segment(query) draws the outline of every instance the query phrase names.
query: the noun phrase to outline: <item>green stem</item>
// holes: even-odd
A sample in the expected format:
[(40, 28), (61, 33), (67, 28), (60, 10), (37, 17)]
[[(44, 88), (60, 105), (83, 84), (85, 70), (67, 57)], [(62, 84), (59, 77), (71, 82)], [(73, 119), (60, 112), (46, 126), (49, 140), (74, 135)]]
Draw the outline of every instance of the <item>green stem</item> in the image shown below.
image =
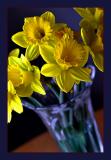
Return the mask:
[(27, 108), (33, 110), (35, 109), (35, 106), (28, 102), (24, 100), (22, 100), (22, 105)]
[(56, 90), (55, 90), (51, 84), (47, 84), (47, 85), (49, 88), (57, 98), (59, 101), (59, 95)]
[[(68, 131), (69, 129), (69, 133), (71, 137), (73, 145), (75, 145), (76, 151), (80, 151), (81, 149), (81, 152), (87, 152), (85, 141), (84, 132), (83, 134), (81, 133), (83, 135), (79, 135), (81, 134), (79, 133), (75, 130), (73, 126), (69, 126)], [(82, 136), (82, 137), (81, 138), (81, 136)]]
[(68, 126), (67, 117), (66, 119), (65, 114), (62, 110), (60, 113), (62, 118), (62, 123), (64, 128), (67, 128)]
[(60, 89), (59, 101), (59, 102), (61, 105), (64, 101), (64, 94)]
[(26, 97), (35, 105), (41, 107), (43, 106), (40, 102), (33, 97)]

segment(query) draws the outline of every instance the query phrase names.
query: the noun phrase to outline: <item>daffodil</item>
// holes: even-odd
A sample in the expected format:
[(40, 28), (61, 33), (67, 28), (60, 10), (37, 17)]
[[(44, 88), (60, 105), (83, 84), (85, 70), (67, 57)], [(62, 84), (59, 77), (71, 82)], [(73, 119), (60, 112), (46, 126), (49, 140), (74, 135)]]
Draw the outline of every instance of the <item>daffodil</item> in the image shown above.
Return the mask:
[(104, 13), (103, 9), (99, 8), (75, 8), (75, 9), (83, 18), (80, 23), (81, 29), (81, 35), (84, 42), (89, 48), (90, 53), (92, 56), (94, 63), (100, 71), (102, 71), (104, 70), (103, 61), (104, 53), (103, 55), (104, 50), (103, 39), (103, 17)]
[(28, 97), (32, 95), (33, 91), (41, 94), (44, 95), (46, 94), (44, 89), (40, 81), (40, 71), (38, 67), (36, 66), (31, 65), (30, 63), (25, 56), (21, 54), (21, 57), (19, 58), (14, 56), (10, 56), (8, 59), (9, 64), (8, 65), (8, 80), (11, 80), (16, 90), (17, 95), (19, 95), (21, 97)]
[[(51, 55), (50, 53), (46, 55), (44, 51), (44, 60), (48, 63), (44, 65), (43, 64), (41, 71), (42, 74), (47, 77), (54, 77), (58, 85), (62, 91), (66, 92), (66, 93), (70, 91), (75, 83), (79, 84), (79, 81), (87, 81), (85, 82), (91, 81), (90, 76), (90, 69), (88, 68), (84, 68), (82, 67), (86, 64), (88, 57), (88, 52), (86, 48), (75, 40), (71, 38), (66, 34), (65, 34), (61, 40), (57, 43), (55, 48)], [(49, 48), (49, 52), (51, 53), (51, 51)], [(48, 49), (47, 52), (48, 53)]]
[(46, 49), (49, 45), (53, 47), (55, 43), (54, 32), (55, 28), (57, 30), (64, 26), (66, 24), (59, 24), (61, 23), (56, 24), (55, 21), (55, 17), (53, 13), (48, 11), (46, 12), (40, 16), (29, 17), (25, 18), (23, 27), (23, 31), (17, 33), (12, 36), (12, 41), (16, 43), (18, 45), (24, 48), (27, 48), (26, 55), (26, 56), (29, 60), (33, 60), (39, 56), (40, 53), (42, 57), (42, 50), (44, 49), (44, 45)]
[(21, 113), (23, 112), (23, 109), (21, 101), (18, 95), (17, 94), (12, 82), (9, 80), (8, 83), (8, 107), (7, 105), (8, 109), (8, 123), (10, 123), (12, 116), (12, 111), (14, 111), (20, 114)]

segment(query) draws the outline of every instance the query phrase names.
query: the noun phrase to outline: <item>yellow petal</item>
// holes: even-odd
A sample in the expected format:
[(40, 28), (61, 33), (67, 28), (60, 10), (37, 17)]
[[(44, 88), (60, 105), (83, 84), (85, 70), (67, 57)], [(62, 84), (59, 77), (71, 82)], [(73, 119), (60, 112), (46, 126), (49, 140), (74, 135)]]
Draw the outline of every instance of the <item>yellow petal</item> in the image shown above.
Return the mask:
[(55, 23), (55, 17), (53, 13), (48, 11), (44, 13), (40, 16), (43, 18), (43, 19), (49, 22), (50, 22), (51, 25), (54, 25)]
[(95, 15), (94, 14), (96, 21), (100, 23), (101, 18), (103, 18), (104, 10), (101, 8), (96, 8)]
[(81, 27), (81, 36), (84, 43), (86, 45), (90, 43), (89, 40), (89, 36), (88, 38), (86, 32), (83, 27), (82, 29)]
[(40, 71), (38, 67), (36, 66), (32, 66), (33, 70), (34, 78), (33, 76), (34, 80), (36, 79), (40, 80)]
[(103, 72), (104, 70), (104, 63), (103, 65), (104, 61), (104, 52), (103, 54), (104, 50), (104, 46), (102, 40), (102, 39), (99, 35), (91, 45), (90, 47), (91, 49), (90, 48), (90, 53), (94, 62), (94, 63), (97, 67), (99, 70)]
[(9, 65), (13, 65), (18, 66), (22, 69), (28, 71), (32, 71), (32, 67), (30, 63), (26, 57), (25, 57), (22, 53), (20, 58), (12, 56), (8, 58)]
[(19, 67), (12, 65), (8, 65), (8, 80), (11, 80), (14, 86), (15, 87), (19, 86), (22, 82), (22, 73)]
[(57, 31), (65, 27), (67, 27), (67, 24), (63, 23), (56, 23), (53, 28), (55, 32), (56, 31)]
[(82, 8), (76, 7), (78, 8), (73, 8), (80, 16), (89, 20), (93, 20), (93, 18), (94, 18), (92, 14), (88, 8)]
[(21, 113), (23, 112), (23, 108), (20, 98), (16, 95), (15, 95), (11, 103), (12, 106), (14, 111), (20, 114)]
[(71, 90), (75, 82), (74, 78), (72, 77), (69, 71), (63, 71), (61, 74), (56, 77), (56, 81), (61, 90), (67, 93), (68, 92)]
[[(102, 37), (98, 36), (97, 36), (93, 42), (91, 43), (90, 47), (93, 53), (94, 55), (95, 53), (95, 56), (99, 53), (103, 54), (104, 47)], [(91, 54), (92, 54), (92, 53), (91, 52)]]
[(20, 84), (20, 86), (16, 88), (17, 95), (21, 97), (30, 97), (32, 95), (33, 91), (30, 85), (26, 86), (22, 84), (21, 86)]
[(104, 70), (104, 59), (103, 54), (99, 53), (101, 54), (98, 53), (94, 56), (92, 56), (94, 63), (99, 70), (103, 72)]
[(35, 60), (39, 55), (39, 46), (37, 45), (30, 45), (26, 48), (25, 57), (30, 61)]
[(24, 23), (29, 22), (29, 23), (35, 18), (33, 17), (27, 17), (25, 18), (24, 19)]
[(18, 66), (24, 70), (27, 70), (27, 68), (25, 64), (23, 62), (22, 64), (22, 59), (17, 57), (12, 56), (8, 58), (8, 61), (9, 65), (13, 65)]
[(75, 67), (72, 68), (69, 70), (72, 76), (75, 80), (86, 81), (87, 82), (91, 82), (90, 75), (91, 70), (88, 68), (73, 68)]
[(95, 35), (94, 30), (91, 26), (87, 21), (80, 21), (84, 23), (81, 23), (81, 36), (83, 40), (83, 41), (86, 45), (90, 45), (94, 40), (96, 37), (96, 33)]
[(35, 81), (31, 83), (31, 87), (33, 91), (43, 95), (47, 94), (46, 93), (42, 85), (39, 80), (36, 79)]
[(61, 68), (56, 64), (46, 64), (42, 66), (41, 73), (42, 74), (47, 77), (54, 77), (58, 76), (61, 72)]
[(29, 45), (28, 44), (26, 41), (26, 38), (24, 34), (24, 32), (19, 32), (15, 34), (14, 34), (11, 39), (12, 39), (13, 42), (22, 47), (25, 48)]
[(8, 113), (7, 116), (8, 114), (8, 120), (7, 118), (8, 122), (9, 123), (10, 123), (12, 118), (12, 110), (10, 106), (8, 106), (8, 111), (7, 109)]
[(32, 67), (31, 64), (26, 57), (22, 54), (21, 53), (21, 57), (22, 65), (24, 65), (26, 70), (31, 71), (32, 71)]
[(54, 63), (55, 62), (54, 55), (54, 48), (48, 45), (41, 45), (39, 46), (40, 54), (44, 60), (45, 61), (48, 63)]
[(12, 94), (16, 94), (16, 90), (14, 88), (13, 84), (9, 79), (8, 84), (8, 92), (10, 92)]
[(83, 49), (85, 54), (82, 56), (84, 57), (81, 62), (81, 67), (82, 67), (87, 63), (89, 56), (89, 47), (85, 45), (85, 47), (83, 44)]
[(27, 71), (23, 71), (23, 82), (24, 86), (30, 85), (33, 80), (33, 76), (34, 76), (33, 72)]
[(95, 13), (96, 8), (87, 8), (90, 12), (93, 16)]
[(9, 54), (9, 56), (19, 57), (17, 56), (19, 56), (19, 52), (20, 52), (19, 48), (15, 48), (17, 49), (13, 49)]

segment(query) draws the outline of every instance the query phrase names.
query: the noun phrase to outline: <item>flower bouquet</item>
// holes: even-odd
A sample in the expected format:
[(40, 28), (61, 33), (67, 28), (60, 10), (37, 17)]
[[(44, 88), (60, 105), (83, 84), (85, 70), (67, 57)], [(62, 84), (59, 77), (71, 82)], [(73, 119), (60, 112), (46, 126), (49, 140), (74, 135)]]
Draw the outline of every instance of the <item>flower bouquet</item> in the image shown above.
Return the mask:
[(21, 53), (19, 48), (16, 48), (11, 51), (8, 56), (8, 106), (8, 123), (10, 123), (12, 118), (12, 111), (19, 113), (23, 113), (23, 106), (34, 111), (39, 115), (49, 131), (56, 141), (63, 152), (103, 152), (103, 146), (96, 122), (94, 117), (90, 95), (90, 90), (95, 74), (95, 67), (87, 62), (90, 56), (91, 56), (95, 66), (101, 71), (103, 72), (103, 53), (104, 49), (103, 42), (103, 19), (104, 11), (100, 8), (72, 8), (81, 16), (80, 27), (79, 31), (73, 30), (65, 23), (57, 23), (54, 15), (52, 12), (48, 11), (38, 16), (24, 18), (23, 30), (14, 34), (11, 38), (14, 43), (23, 48), (25, 48), (25, 53)]

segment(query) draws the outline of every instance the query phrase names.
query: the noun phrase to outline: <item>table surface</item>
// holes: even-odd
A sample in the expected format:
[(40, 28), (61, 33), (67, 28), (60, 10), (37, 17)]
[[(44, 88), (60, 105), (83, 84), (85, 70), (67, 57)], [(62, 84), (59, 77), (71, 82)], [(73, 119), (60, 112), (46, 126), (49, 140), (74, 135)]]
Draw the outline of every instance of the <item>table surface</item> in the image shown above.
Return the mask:
[[(56, 143), (48, 132), (46, 132), (32, 139), (15, 150), (12, 152), (60, 152), (60, 150), (57, 145)], [(100, 111), (95, 112), (95, 117), (97, 121), (98, 126), (100, 131), (101, 137), (102, 135), (102, 141), (103, 139), (103, 135), (104, 121), (103, 110), (98, 110)]]

